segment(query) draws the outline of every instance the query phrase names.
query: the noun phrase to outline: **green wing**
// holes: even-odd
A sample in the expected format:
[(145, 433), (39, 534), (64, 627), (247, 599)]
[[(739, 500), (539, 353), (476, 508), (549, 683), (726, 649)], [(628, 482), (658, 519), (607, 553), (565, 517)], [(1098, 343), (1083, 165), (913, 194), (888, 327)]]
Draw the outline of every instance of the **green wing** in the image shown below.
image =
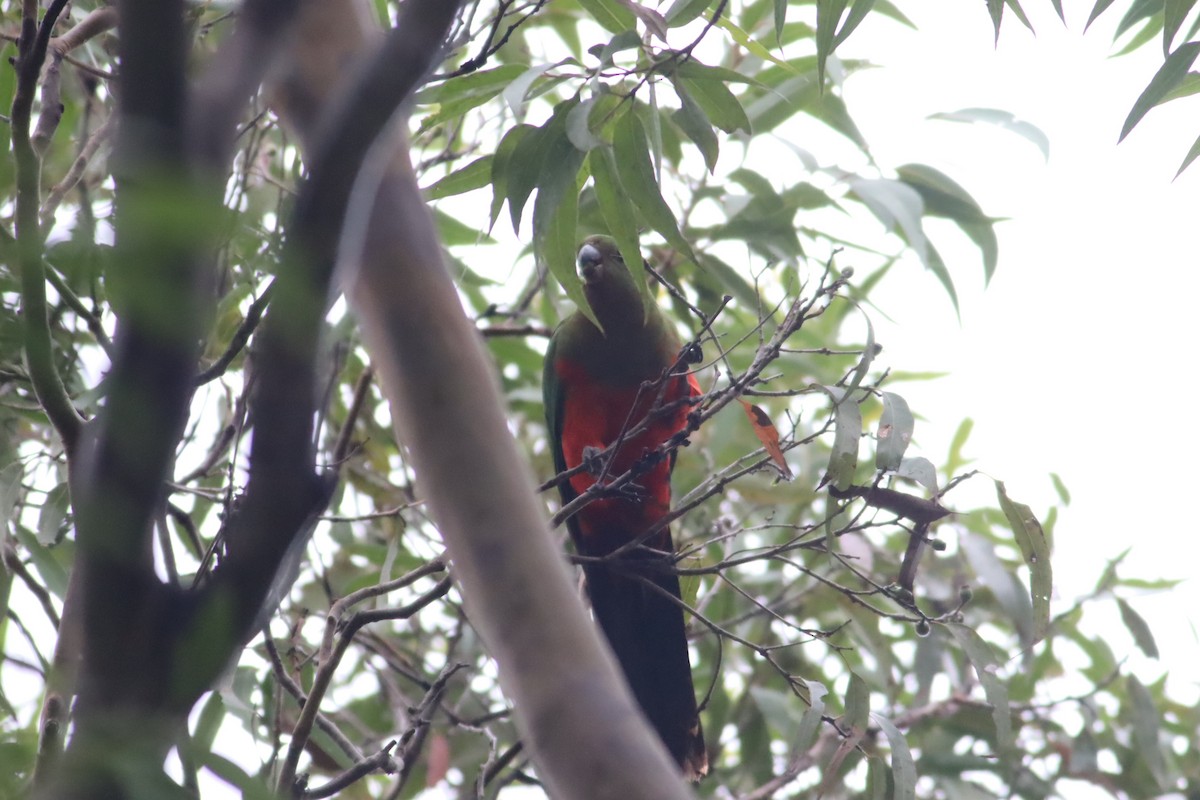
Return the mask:
[(551, 338), (545, 357), (543, 375), (543, 400), (550, 446), (554, 462), (556, 474), (567, 469), (562, 451), (563, 412), (565, 400), (564, 388), (561, 384), (555, 371), (554, 364), (558, 343), (558, 330)]

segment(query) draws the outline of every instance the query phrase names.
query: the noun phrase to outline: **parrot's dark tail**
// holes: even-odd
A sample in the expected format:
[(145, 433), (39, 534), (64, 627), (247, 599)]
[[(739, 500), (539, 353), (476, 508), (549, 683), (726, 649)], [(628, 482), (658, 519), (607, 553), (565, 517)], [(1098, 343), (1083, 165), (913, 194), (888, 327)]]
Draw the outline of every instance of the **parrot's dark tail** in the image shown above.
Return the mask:
[[(638, 703), (688, 780), (697, 781), (708, 772), (708, 761), (694, 691), (682, 608), (670, 599), (681, 597), (678, 576), (670, 571), (665, 557), (644, 549), (605, 562), (586, 564), (584, 568), (589, 596), (595, 617), (616, 656)], [(654, 570), (655, 561), (662, 561), (660, 570)]]

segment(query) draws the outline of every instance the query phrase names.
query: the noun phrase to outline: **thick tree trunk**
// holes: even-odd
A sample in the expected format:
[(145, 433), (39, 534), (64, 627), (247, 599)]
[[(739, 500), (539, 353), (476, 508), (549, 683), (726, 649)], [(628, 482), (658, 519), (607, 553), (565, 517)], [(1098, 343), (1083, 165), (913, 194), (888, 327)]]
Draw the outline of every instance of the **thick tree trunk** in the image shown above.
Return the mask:
[[(358, 254), (347, 291), (390, 405), (399, 440), (408, 448), (422, 491), (444, 536), (475, 627), (481, 632), (500, 667), (501, 683), (514, 703), (517, 721), (543, 780), (555, 798), (667, 799), (691, 797), (672, 760), (640, 715), (576, 593), (563, 558), (550, 535), (532, 476), (507, 429), (495, 368), (462, 308), (444, 264), (432, 217), (421, 199), (402, 132), (395, 130), (387, 138), (382, 170), (364, 169), (365, 175), (381, 175), (365, 229), (353, 216), (345, 227), (360, 234), (342, 255)], [(337, 97), (334, 80), (379, 37), (363, 2), (352, 0), (308, 4), (289, 70), (278, 76), (274, 91), (276, 109), (310, 146), (319, 110)]]

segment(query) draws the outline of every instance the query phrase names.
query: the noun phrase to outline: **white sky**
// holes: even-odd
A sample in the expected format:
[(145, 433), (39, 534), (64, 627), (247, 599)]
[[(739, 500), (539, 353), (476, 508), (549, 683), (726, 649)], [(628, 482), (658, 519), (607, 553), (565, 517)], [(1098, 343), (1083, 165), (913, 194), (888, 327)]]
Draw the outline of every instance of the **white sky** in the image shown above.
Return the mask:
[[(866, 55), (885, 68), (853, 75), (844, 90), (851, 111), (884, 169), (912, 160), (938, 167), (964, 185), (991, 215), (1013, 218), (997, 226), (1001, 262), (986, 292), (975, 246), (932, 234), (960, 287), (962, 326), (932, 275), (915, 266), (894, 273), (875, 300), (897, 324), (875, 323), (887, 363), (899, 369), (951, 370), (951, 378), (897, 388), (928, 421), (917, 423), (918, 444), (938, 463), (960, 418), (971, 415), (976, 423), (967, 451), (987, 473), (1006, 481), (1010, 495), (1042, 514), (1056, 498), (1047, 473), (1060, 473), (1073, 497), (1055, 529), (1057, 597), (1066, 602), (1091, 588), (1107, 560), (1132, 545), (1123, 576), (1189, 578), (1197, 562), (1196, 525), (1186, 507), (1192, 457), (1200, 442), (1190, 418), (1195, 360), (1187, 344), (1197, 290), (1197, 213), (1200, 208), (1200, 161), (1172, 183), (1175, 172), (1200, 130), (1192, 98), (1152, 110), (1121, 146), (1116, 143), (1125, 115), (1161, 63), (1161, 37), (1134, 55), (1110, 59), (1112, 35), (1125, 4), (1081, 33), (1092, 2), (1066, 2), (1067, 30), (1043, 0), (1024, 2), (1037, 31), (1036, 37), (1007, 14), (997, 48), (983, 3), (904, 3), (920, 33), (886, 23), (863, 26), (838, 53), (844, 57)], [(1166, 666), (1197, 663), (1200, 589), (1194, 580), (1171, 593), (1134, 598), (1133, 605), (1150, 621), (1164, 658), (1161, 664), (1132, 659), (1143, 679), (1158, 677)], [(1048, 164), (1033, 144), (998, 129), (926, 120), (927, 115), (967, 107), (1001, 108), (1039, 126), (1052, 141)], [(1170, 682), (1178, 696), (1194, 696), (1200, 675), (1192, 668), (1172, 671)]]

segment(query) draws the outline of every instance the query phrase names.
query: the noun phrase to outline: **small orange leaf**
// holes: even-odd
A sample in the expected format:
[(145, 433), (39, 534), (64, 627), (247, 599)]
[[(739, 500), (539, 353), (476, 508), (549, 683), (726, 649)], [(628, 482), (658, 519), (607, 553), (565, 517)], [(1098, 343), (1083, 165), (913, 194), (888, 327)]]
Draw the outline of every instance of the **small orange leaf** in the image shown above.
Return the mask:
[(793, 475), (785, 459), (780, 444), (780, 437), (778, 431), (767, 414), (758, 406), (739, 398), (741, 403), (757, 437), (771, 458), (777, 470), (782, 478), (789, 481), (793, 479)]

